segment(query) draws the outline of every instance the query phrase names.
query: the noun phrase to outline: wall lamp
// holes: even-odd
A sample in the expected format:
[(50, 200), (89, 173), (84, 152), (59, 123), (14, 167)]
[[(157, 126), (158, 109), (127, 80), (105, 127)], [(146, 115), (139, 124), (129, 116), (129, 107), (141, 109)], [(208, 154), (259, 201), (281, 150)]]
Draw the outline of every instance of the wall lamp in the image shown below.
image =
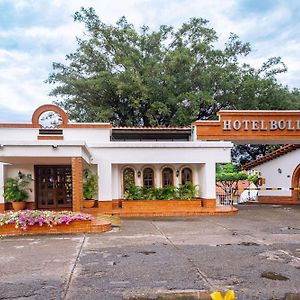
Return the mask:
[(138, 178), (142, 177), (141, 176), (141, 172), (142, 171), (138, 170), (137, 173)]
[(280, 175), (282, 173), (282, 169), (280, 168), (277, 169), (277, 170)]
[(176, 173), (176, 177), (179, 177), (180, 172), (177, 168)]

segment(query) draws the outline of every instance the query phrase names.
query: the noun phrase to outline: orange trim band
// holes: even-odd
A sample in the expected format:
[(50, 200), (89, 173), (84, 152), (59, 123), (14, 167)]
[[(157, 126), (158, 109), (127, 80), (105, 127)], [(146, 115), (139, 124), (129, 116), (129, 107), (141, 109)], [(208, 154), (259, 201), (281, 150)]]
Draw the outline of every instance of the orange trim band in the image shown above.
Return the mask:
[(51, 135), (47, 136), (42, 136), (40, 135), (36, 137), (38, 138), (36, 139), (41, 140), (64, 140), (64, 137), (62, 136), (49, 136)]

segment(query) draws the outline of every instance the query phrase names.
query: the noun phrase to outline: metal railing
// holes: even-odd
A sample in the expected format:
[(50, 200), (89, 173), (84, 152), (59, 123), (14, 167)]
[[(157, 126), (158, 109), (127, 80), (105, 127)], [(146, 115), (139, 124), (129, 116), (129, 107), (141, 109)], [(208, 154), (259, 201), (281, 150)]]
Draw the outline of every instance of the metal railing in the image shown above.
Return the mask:
[(240, 203), (243, 203), (251, 201), (257, 201), (257, 197), (258, 193), (257, 194), (257, 189), (245, 188), (237, 190), (233, 187), (229, 187), (224, 190), (225, 189), (217, 189), (216, 198), (217, 203), (216, 204), (217, 206), (221, 206), (236, 205)]

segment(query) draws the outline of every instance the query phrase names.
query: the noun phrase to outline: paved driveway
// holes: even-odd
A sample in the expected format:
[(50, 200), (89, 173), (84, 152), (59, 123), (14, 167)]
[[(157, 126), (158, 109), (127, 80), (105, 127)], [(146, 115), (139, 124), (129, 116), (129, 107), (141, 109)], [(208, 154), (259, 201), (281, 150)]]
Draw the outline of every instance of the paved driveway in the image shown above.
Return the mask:
[(240, 299), (282, 299), (287, 292), (300, 293), (300, 207), (242, 206), (238, 215), (225, 217), (175, 217), (148, 219), (123, 220), (121, 229), (98, 235), (82, 235), (49, 237), (7, 238), (0, 240), (0, 299), (149, 299), (155, 299), (159, 293), (180, 291), (225, 290), (231, 288), (237, 292)]

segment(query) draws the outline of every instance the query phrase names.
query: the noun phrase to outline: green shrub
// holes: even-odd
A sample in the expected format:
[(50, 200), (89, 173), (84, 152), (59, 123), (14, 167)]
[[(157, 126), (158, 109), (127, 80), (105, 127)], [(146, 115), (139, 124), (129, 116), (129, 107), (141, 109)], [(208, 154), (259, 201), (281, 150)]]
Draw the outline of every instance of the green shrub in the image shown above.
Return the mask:
[(20, 172), (19, 176), (15, 178), (7, 178), (7, 179), (4, 186), (4, 191), (3, 196), (6, 201), (11, 202), (22, 202), (27, 200), (29, 196), (29, 192), (32, 192), (31, 188), (28, 187), (32, 180), (33, 180), (31, 174), (24, 174)]
[(190, 181), (185, 184), (181, 185), (178, 187), (171, 186), (167, 186), (162, 188), (153, 187), (149, 188), (132, 185), (129, 187), (125, 193), (124, 198), (130, 200), (172, 200), (176, 199), (183, 200), (190, 200), (196, 197), (197, 190), (197, 186), (193, 185)]
[(188, 182), (184, 184), (179, 186), (178, 191), (178, 199), (179, 199), (189, 200), (195, 198), (197, 191), (197, 190), (196, 186), (191, 183), (192, 182)]
[(85, 171), (84, 169), (83, 180), (83, 198), (86, 199), (93, 199), (93, 198), (96, 194), (98, 190), (98, 177), (97, 175), (92, 173), (90, 170), (86, 169)]

